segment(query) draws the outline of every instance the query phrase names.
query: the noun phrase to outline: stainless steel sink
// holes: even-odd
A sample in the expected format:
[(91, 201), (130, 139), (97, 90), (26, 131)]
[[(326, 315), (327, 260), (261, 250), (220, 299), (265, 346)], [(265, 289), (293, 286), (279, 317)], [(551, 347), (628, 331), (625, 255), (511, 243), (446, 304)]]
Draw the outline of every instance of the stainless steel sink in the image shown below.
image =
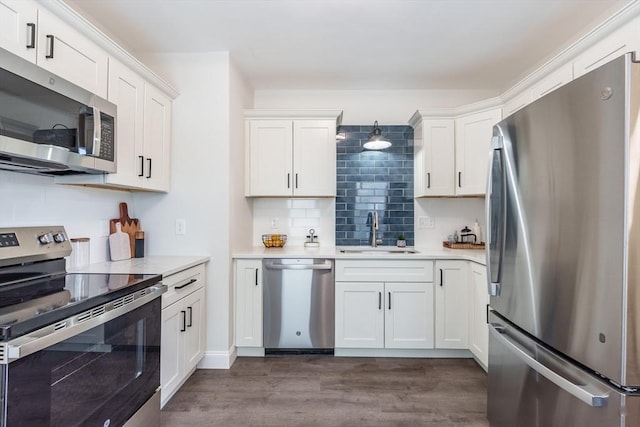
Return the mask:
[(362, 249), (358, 248), (351, 248), (339, 249), (339, 253), (350, 254), (412, 254), (419, 253), (417, 250), (409, 248), (369, 248), (367, 247)]

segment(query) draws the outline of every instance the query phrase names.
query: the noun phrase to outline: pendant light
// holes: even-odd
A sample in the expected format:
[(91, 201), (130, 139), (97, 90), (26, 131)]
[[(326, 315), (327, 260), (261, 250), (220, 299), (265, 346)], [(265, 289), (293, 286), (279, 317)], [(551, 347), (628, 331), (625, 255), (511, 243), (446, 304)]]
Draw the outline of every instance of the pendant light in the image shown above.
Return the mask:
[(382, 150), (388, 148), (392, 145), (390, 141), (382, 135), (382, 132), (379, 126), (377, 120), (374, 123), (373, 129), (369, 136), (368, 140), (363, 144), (363, 148), (370, 150)]

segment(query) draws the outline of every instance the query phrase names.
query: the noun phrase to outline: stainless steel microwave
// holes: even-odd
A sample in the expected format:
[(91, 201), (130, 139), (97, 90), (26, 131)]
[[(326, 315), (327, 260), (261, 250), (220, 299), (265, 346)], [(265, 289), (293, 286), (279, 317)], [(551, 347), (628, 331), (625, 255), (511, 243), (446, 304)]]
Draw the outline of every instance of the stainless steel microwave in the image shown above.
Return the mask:
[(21, 58), (0, 49), (0, 169), (58, 176), (72, 174), (96, 174), (116, 172), (116, 106), (109, 102)]

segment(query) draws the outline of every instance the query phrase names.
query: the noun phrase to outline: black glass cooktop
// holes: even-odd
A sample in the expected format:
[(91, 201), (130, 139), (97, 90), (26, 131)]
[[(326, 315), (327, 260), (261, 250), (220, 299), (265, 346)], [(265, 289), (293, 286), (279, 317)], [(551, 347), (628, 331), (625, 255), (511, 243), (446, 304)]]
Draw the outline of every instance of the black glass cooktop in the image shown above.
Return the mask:
[(161, 275), (121, 274), (87, 274), (61, 273), (44, 276), (33, 273), (25, 273), (20, 277), (15, 276), (12, 281), (7, 280), (0, 287), (0, 342), (18, 337), (92, 308), (153, 285), (161, 280)]

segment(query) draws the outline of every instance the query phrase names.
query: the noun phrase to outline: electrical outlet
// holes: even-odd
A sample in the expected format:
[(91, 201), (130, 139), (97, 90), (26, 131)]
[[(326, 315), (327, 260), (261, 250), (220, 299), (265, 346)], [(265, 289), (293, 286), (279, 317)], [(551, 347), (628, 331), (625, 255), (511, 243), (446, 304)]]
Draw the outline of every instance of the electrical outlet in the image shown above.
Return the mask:
[(279, 226), (279, 218), (277, 217), (271, 219), (271, 228), (273, 229), (277, 229)]
[(418, 228), (423, 229), (431, 229), (435, 228), (435, 219), (431, 217), (427, 216), (421, 216), (419, 217), (418, 218)]
[(186, 235), (186, 220), (182, 219), (176, 219), (175, 224), (175, 234), (178, 235)]

